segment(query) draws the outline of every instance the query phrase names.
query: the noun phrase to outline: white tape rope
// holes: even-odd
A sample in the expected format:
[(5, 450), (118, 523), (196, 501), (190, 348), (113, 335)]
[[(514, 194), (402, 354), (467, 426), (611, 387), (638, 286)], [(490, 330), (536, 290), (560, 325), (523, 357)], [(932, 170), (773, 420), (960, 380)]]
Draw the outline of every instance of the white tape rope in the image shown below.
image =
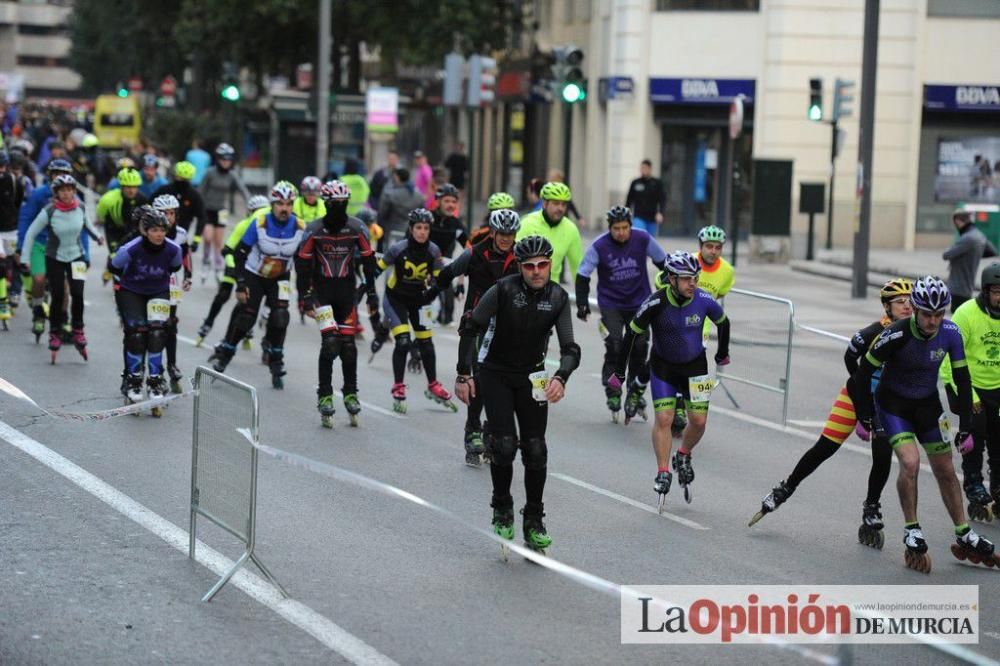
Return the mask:
[[(255, 442), (249, 428), (238, 428), (239, 432), (261, 453), (282, 462), (334, 480), (342, 481), (389, 496), (405, 500), (430, 510), (483, 536), (537, 564), (597, 591), (605, 593), (617, 598), (624, 594), (636, 599), (649, 598), (655, 603), (670, 606), (676, 605), (592, 574), (535, 551), (513, 541), (508, 541), (444, 508), (400, 488), (345, 469), (300, 455)], [(759, 640), (763, 643), (794, 652), (805, 658), (824, 664), (839, 664), (839, 659), (802, 646), (788, 643), (774, 636), (760, 636)]]
[(0, 376), (0, 391), (30, 404), (48, 416), (64, 420), (84, 422), (93, 421), (101, 421), (150, 410), (152, 408), (166, 404), (178, 399), (196, 394), (196, 389), (190, 389), (178, 394), (172, 394), (110, 409), (87, 412), (75, 412), (43, 407), (19, 388)]

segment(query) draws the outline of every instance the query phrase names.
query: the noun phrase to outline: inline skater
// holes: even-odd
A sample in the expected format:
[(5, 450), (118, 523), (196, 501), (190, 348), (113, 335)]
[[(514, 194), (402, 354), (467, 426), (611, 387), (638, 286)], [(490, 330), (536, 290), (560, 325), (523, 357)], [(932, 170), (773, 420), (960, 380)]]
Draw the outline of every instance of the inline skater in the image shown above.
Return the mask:
[(195, 235), (195, 241), (200, 242), (204, 237), (206, 248), (202, 260), (202, 267), (206, 273), (214, 268), (217, 279), (221, 279), (221, 275), (224, 269), (224, 262), (221, 251), (225, 238), (225, 229), (232, 207), (226, 203), (237, 190), (246, 202), (250, 197), (248, 190), (234, 170), (236, 153), (232, 146), (227, 143), (220, 143), (215, 150), (215, 165), (206, 170), (199, 187), (204, 202), (205, 214), (204, 219), (199, 219), (199, 226)]
[[(491, 458), (493, 529), (503, 539), (514, 539), (513, 499), (511, 493), (514, 459), (519, 448), (523, 465), (526, 502), (521, 511), (523, 534), (526, 546), (544, 554), (552, 541), (543, 522), (544, 512), (543, 494), (547, 471), (546, 429), (549, 403), (555, 404), (564, 397), (567, 380), (580, 363), (581, 351), (573, 336), (572, 317), (568, 295), (562, 287), (550, 280), (553, 251), (551, 243), (542, 236), (530, 236), (519, 241), (513, 249), (519, 265), (519, 274), (503, 277), (483, 294), (473, 310), (462, 337), (484, 337), (478, 352), (478, 372), (473, 378), (472, 370), (477, 361), (476, 344), (464, 344), (465, 358), (460, 358), (456, 389), (457, 397), (467, 404), (478, 394), (484, 404), (489, 423), (488, 442)], [(553, 327), (561, 349), (559, 367), (551, 377), (547, 377), (544, 362)]]
[(156, 192), (163, 187), (168, 185), (166, 179), (159, 175), (159, 160), (156, 155), (150, 154), (146, 154), (143, 158), (143, 163), (141, 172), (142, 178), (142, 183), (139, 187), (139, 192), (148, 199), (152, 201), (156, 198)]
[(393, 269), (388, 274), (383, 301), (383, 316), (395, 341), (392, 359), (394, 382), (391, 392), (394, 401), (393, 410), (399, 413), (406, 413), (406, 386), (403, 381), (406, 364), (411, 345), (411, 331), (420, 355), (428, 383), (424, 396), (456, 412), (458, 407), (451, 401), (451, 395), (436, 378), (436, 356), (426, 310), (423, 306), (423, 293), (429, 279), (438, 275), (443, 265), (439, 248), (429, 239), (433, 213), (423, 208), (416, 208), (408, 214), (409, 229), (407, 237), (393, 244), (378, 262), (379, 270)]
[[(45, 300), (46, 290), (45, 264), (46, 260), (47, 231), (43, 230), (36, 237), (34, 247), (24, 248), (24, 238), (28, 229), (41, 210), (51, 202), (52, 198), (51, 182), (60, 174), (73, 175), (72, 165), (66, 160), (54, 159), (48, 165), (46, 171), (48, 182), (34, 189), (32, 193), (22, 205), (18, 217), (18, 253), (23, 257), (28, 256), (30, 267), (30, 292), (32, 312), (32, 330), (37, 344), (45, 330), (46, 310)], [(89, 259), (89, 236), (82, 233), (81, 238), (85, 259)], [(16, 289), (12, 297), (11, 306), (16, 305)]]
[(108, 262), (125, 240), (133, 237), (138, 231), (132, 222), (136, 219), (133, 212), (143, 205), (148, 204), (148, 200), (138, 191), (142, 181), (139, 172), (132, 168), (124, 168), (118, 172), (120, 188), (107, 191), (99, 200), (96, 211), (98, 223), (104, 227), (110, 254)]
[(270, 310), (264, 339), (267, 346), (269, 367), (273, 389), (284, 389), (283, 377), (285, 373), (283, 347), (289, 319), (290, 272), (305, 226), (292, 212), (296, 191), (290, 183), (282, 181), (273, 186), (270, 194), (271, 211), (253, 220), (234, 252), (237, 306), (233, 310), (224, 340), (216, 346), (213, 354), (210, 358), (216, 371), (223, 373), (235, 353), (235, 346), (255, 324), (261, 303), (265, 299)]
[[(135, 215), (139, 236), (120, 246), (111, 261), (110, 270), (118, 276), (115, 297), (124, 328), (123, 341), (123, 353), (126, 370), (123, 377), (122, 390), (126, 404), (141, 402), (144, 398), (143, 387), (143, 375), (147, 368), (146, 389), (151, 399), (167, 396), (169, 388), (163, 376), (163, 353), (167, 340), (166, 326), (170, 316), (169, 293), (170, 275), (182, 267), (182, 252), (180, 246), (166, 238), (169, 224), (165, 215), (149, 206), (143, 206), (136, 210)], [(160, 417), (163, 409), (157, 405), (151, 409), (153, 416)]]
[[(713, 380), (709, 373), (702, 331), (704, 319), (709, 319), (715, 323), (718, 333), (718, 348), (714, 358), (717, 367), (730, 363), (729, 352), (730, 323), (721, 306), (706, 292), (697, 287), (701, 267), (696, 257), (688, 252), (678, 251), (667, 256), (665, 269), (656, 277), (656, 291), (647, 297), (630, 323), (619, 355), (615, 372), (608, 380), (608, 387), (620, 389), (625, 380), (625, 372), (638, 336), (651, 329), (652, 350), (650, 355), (651, 389), (655, 413), (652, 438), (658, 469), (654, 484), (662, 510), (672, 479), (670, 462), (684, 491), (686, 501), (691, 502), (690, 485), (694, 477), (690, 454), (704, 435)], [(678, 393), (683, 396), (690, 413), (681, 446), (670, 461), (672, 441), (670, 430)]]
[[(953, 441), (960, 453), (967, 454), (973, 447), (971, 428), (972, 404), (970, 376), (959, 329), (944, 317), (952, 296), (938, 277), (925, 276), (915, 282), (911, 296), (914, 314), (911, 318), (892, 323), (876, 340), (852, 377), (858, 420), (855, 430), (864, 441), (870, 436), (875, 418), (892, 447), (900, 464), (897, 486), (905, 522), (904, 530), (905, 562), (908, 567), (929, 574), (932, 562), (917, 517), (917, 477), (920, 461), (918, 442), (923, 446), (937, 481), (942, 498), (955, 526), (956, 541), (952, 546), (952, 552), (957, 559), (1000, 565), (991, 542), (975, 533), (966, 522), (960, 487), (952, 463), (951, 444), (947, 441), (938, 422), (943, 412), (938, 395), (937, 383), (940, 364), (946, 356), (950, 356), (952, 376), (958, 392), (959, 429)], [(875, 394), (862, 389), (870, 386), (875, 370), (884, 366)]]
[[(222, 251), (225, 263), (224, 273), (215, 296), (210, 307), (208, 314), (197, 332), (196, 346), (200, 347), (214, 325), (215, 320), (222, 308), (229, 299), (236, 284), (235, 263), (233, 253), (245, 234), (247, 229), (260, 214), (265, 214), (270, 208), (270, 202), (265, 195), (254, 195), (247, 201), (248, 216), (238, 223), (228, 237)], [(253, 332), (252, 326), (243, 342), (244, 349), (249, 350)]]
[[(443, 259), (451, 259), (456, 246), (464, 248), (468, 240), (465, 229), (458, 217), (459, 209), (459, 191), (453, 184), (445, 183), (437, 188), (435, 194), (438, 205), (437, 209), (433, 212), (430, 239), (440, 249)], [(453, 289), (449, 282), (439, 295), (440, 309), (437, 319), (439, 324), (447, 326), (451, 324), (454, 318), (455, 299), (464, 295), (464, 285), (461, 281)]]
[(582, 243), (578, 227), (565, 213), (571, 201), (571, 193), (569, 187), (561, 182), (553, 181), (545, 184), (541, 190), (541, 209), (524, 216), (521, 221), (521, 229), (518, 234), (518, 240), (530, 235), (540, 235), (548, 239), (553, 247), (551, 279), (559, 283), (564, 260), (569, 262), (570, 276), (575, 276), (583, 257)]
[[(471, 346), (478, 349), (482, 341), (479, 336), (466, 334), (470, 325), (471, 313), (485, 292), (502, 278), (519, 272), (513, 250), (515, 237), (520, 225), (519, 215), (514, 210), (496, 209), (490, 215), (490, 235), (466, 250), (450, 264), (444, 267), (430, 288), (424, 295), (424, 302), (432, 302), (443, 285), (447, 287), (456, 276), (466, 275), (469, 279), (469, 289), (459, 327), (459, 366), (463, 366), (463, 360), (470, 353), (467, 347)], [(482, 401), (478, 395), (471, 395), (467, 404), (468, 412), (465, 426), (464, 443), (466, 464), (477, 468), (488, 457), (484, 444), (481, 419)], [(473, 364), (472, 370), (474, 375), (477, 367)]]
[(369, 314), (374, 315), (378, 310), (378, 298), (375, 288), (375, 258), (364, 227), (356, 218), (346, 215), (351, 195), (348, 185), (334, 179), (322, 185), (321, 192), (325, 205), (325, 216), (307, 226), (295, 258), (298, 293), (302, 295), (300, 309), (321, 326), (321, 343), (319, 362), (318, 408), (323, 427), (332, 427), (335, 412), (332, 382), (333, 363), (340, 357), (344, 380), (342, 391), (344, 406), (349, 415), (351, 425), (356, 426), (361, 407), (357, 394), (357, 350), (355, 339), (358, 320), (355, 304), (355, 263), (358, 256), (366, 278), (366, 292)]
[(293, 206), (293, 214), (307, 224), (326, 215), (326, 207), (321, 195), (323, 183), (320, 179), (314, 176), (306, 176), (301, 182), (299, 188), (299, 195), (296, 199)]
[[(991, 509), (990, 504), (1000, 502), (1000, 362), (996, 361), (1000, 342), (1000, 263), (994, 263), (981, 270), (981, 289), (977, 297), (962, 304), (954, 311), (952, 322), (959, 328), (971, 377), (973, 408), (972, 421), (973, 449), (962, 457), (963, 486), (968, 502), (968, 514), (970, 519), (990, 522), (997, 513), (997, 503)], [(957, 388), (952, 376), (950, 364), (947, 360), (942, 363), (941, 372), (952, 413), (960, 414)], [(984, 450), (988, 451), (988, 459), (990, 491), (986, 490), (982, 471)]]
[(20, 293), (20, 285), (16, 283), (20, 273), (14, 257), (16, 253), (18, 229), (18, 212), (25, 198), (24, 190), (19, 180), (8, 171), (9, 156), (6, 151), (0, 150), (0, 323), (6, 331), (7, 326), (6, 321), (12, 317), (11, 299), (8, 294), (15, 295)]
[(495, 192), (488, 197), (487, 204), (487, 211), (480, 227), (472, 231), (466, 244), (466, 247), (470, 247), (478, 243), (490, 235), (491, 230), (490, 223), (490, 217), (493, 211), (506, 209), (511, 210), (515, 209), (516, 203), (511, 195), (505, 192)]
[(162, 212), (168, 220), (169, 227), (167, 237), (182, 249), (182, 274), (175, 273), (170, 276), (170, 316), (166, 325), (167, 339), (165, 348), (168, 374), (170, 381), (170, 389), (175, 393), (182, 393), (183, 389), (180, 382), (183, 376), (177, 365), (177, 338), (179, 321), (177, 311), (183, 292), (190, 291), (192, 274), (189, 246), (187, 240), (187, 232), (177, 225), (177, 214), (180, 204), (173, 195), (161, 195), (153, 200), (152, 209)]
[[(76, 194), (77, 183), (70, 174), (58, 174), (50, 185), (54, 194), (52, 202), (41, 210), (27, 230), (24, 241), (25, 247), (33, 247), (39, 234), (44, 230), (47, 234), (45, 252), (46, 268), (45, 273), (48, 277), (51, 300), (49, 311), (49, 348), (53, 365), (61, 347), (65, 310), (66, 286), (68, 281), (71, 301), (71, 339), (78, 352), (87, 361), (87, 341), (84, 330), (84, 289), (86, 272), (88, 265), (80, 238), (84, 231), (101, 245), (103, 241), (97, 230), (89, 220)], [(22, 270), (29, 271), (30, 267), (25, 265)]]
[[(781, 482), (762, 500), (761, 509), (750, 522), (750, 526), (782, 505), (808, 476), (840, 449), (841, 445), (854, 431), (857, 421), (853, 400), (847, 388), (853, 384), (844, 383), (836, 397), (821, 435), (811, 448), (801, 457), (787, 479)], [(879, 335), (893, 322), (911, 318), (913, 311), (910, 300), (913, 284), (909, 279), (896, 278), (886, 282), (879, 291), (885, 314), (883, 318), (854, 333), (843, 355), (849, 379), (856, 371), (865, 354)], [(872, 441), (872, 465), (869, 475), (867, 495), (862, 508), (862, 522), (858, 533), (859, 543), (881, 549), (884, 544), (883, 522), (880, 499), (891, 470), (892, 449), (887, 439), (876, 429)], [(876, 383), (882, 371), (874, 373)]]
[(198, 189), (191, 183), (197, 172), (195, 165), (187, 161), (180, 161), (174, 167), (174, 180), (170, 183), (155, 191), (154, 197), (166, 194), (174, 195), (181, 207), (177, 210), (177, 224), (187, 232), (191, 251), (196, 252), (200, 239), (195, 233), (199, 225), (203, 225), (206, 216), (204, 202)]
[[(601, 314), (599, 329), (604, 340), (605, 348), (602, 376), (608, 408), (612, 414), (612, 419), (616, 424), (622, 407), (622, 390), (609, 388), (606, 381), (614, 372), (622, 346), (624, 331), (644, 301), (651, 293), (647, 268), (647, 258), (662, 271), (667, 255), (654, 238), (644, 230), (632, 228), (632, 211), (622, 206), (614, 206), (605, 215), (610, 230), (595, 239), (586, 252), (576, 275), (577, 318), (585, 322), (591, 313), (589, 302), (591, 276), (596, 269), (598, 278), (597, 299)], [(646, 361), (648, 349), (648, 335), (641, 335), (635, 342), (629, 364), (632, 375), (628, 384), (625, 421), (626, 426), (637, 413), (642, 413), (645, 419), (645, 401), (643, 397), (648, 376)]]

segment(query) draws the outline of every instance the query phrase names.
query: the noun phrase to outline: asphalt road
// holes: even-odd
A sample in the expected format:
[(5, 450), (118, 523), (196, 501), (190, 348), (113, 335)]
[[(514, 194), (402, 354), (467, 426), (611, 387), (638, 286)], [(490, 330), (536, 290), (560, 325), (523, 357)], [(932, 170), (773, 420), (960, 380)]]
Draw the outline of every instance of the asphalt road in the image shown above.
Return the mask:
[[(173, 402), (161, 420), (146, 416), (84, 422), (48, 418), (23, 401), (0, 394), (0, 465), (4, 468), (0, 517), (0, 663), (333, 663), (384, 659), (402, 663), (741, 663), (806, 663), (848, 654), (828, 645), (810, 652), (771, 646), (641, 646), (620, 644), (619, 600), (515, 556), (503, 563), (495, 542), (439, 514), (409, 501), (260, 457), (256, 552), (298, 603), (283, 602), (256, 576), (241, 574), (209, 604), (198, 601), (219, 575), (186, 557), (192, 414), (190, 397)], [(880, 553), (855, 542), (870, 461), (857, 439), (824, 465), (780, 511), (749, 530), (745, 525), (768, 489), (782, 478), (813, 440), (843, 379), (842, 343), (796, 331), (789, 395), (790, 428), (781, 427), (782, 395), (732, 381), (725, 382), (740, 408), (717, 391), (706, 438), (695, 454), (694, 502), (687, 506), (675, 486), (666, 517), (656, 515), (648, 424), (612, 425), (598, 378), (603, 349), (594, 319), (576, 327), (584, 364), (569, 382), (566, 400), (550, 409), (546, 522), (554, 541), (553, 558), (617, 584), (979, 584), (983, 640), (971, 650), (990, 659), (1000, 658), (999, 571), (959, 564), (946, 551), (953, 531), (928, 472), (921, 477), (921, 518), (936, 566), (929, 578), (902, 566), (901, 515), (891, 483), (884, 496), (887, 547)], [(239, 352), (227, 373), (260, 389), (262, 443), (378, 479), (443, 507), (469, 523), (489, 528), (489, 470), (465, 467), (461, 442), (464, 411), (453, 414), (422, 397), (423, 378), (409, 374), (409, 412), (404, 418), (391, 412), (390, 346), (360, 370), (361, 428), (349, 429), (340, 403), (333, 431), (321, 428), (315, 406), (317, 328), (294, 321), (288, 333), (286, 390), (274, 391), (257, 353)], [(44, 344), (36, 346), (23, 312), (0, 337), (0, 375), (45, 406), (86, 412), (119, 406), (120, 333), (110, 294), (93, 270), (87, 283), (89, 363), (68, 347), (51, 366)], [(792, 273), (783, 267), (739, 267), (739, 286), (793, 299), (799, 321), (846, 336), (879, 315), (878, 301), (851, 302), (847, 285)], [(734, 323), (733, 374), (776, 386), (784, 375), (785, 306), (733, 294), (726, 304)], [(849, 653), (857, 663), (939, 664), (953, 658), (924, 646), (855, 646)], [(215, 289), (209, 280), (186, 297), (180, 309), (182, 335), (190, 342)], [(440, 376), (451, 387), (458, 342), (454, 328), (435, 330)], [(198, 537), (223, 555), (204, 552), (216, 565), (242, 552), (234, 538), (204, 522)], [(210, 352), (181, 341), (181, 365), (189, 376)], [(517, 507), (524, 497), (519, 463), (513, 488)], [(996, 524), (976, 528), (996, 542), (1000, 536)], [(228, 318), (228, 308), (216, 324), (214, 341)]]

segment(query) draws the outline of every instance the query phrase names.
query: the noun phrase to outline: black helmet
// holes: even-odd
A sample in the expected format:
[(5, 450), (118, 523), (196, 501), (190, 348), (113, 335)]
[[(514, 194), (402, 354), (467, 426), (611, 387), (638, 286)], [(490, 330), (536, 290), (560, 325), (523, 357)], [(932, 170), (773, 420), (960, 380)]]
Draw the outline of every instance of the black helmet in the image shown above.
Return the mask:
[(432, 213), (425, 208), (422, 207), (411, 210), (408, 215), (408, 221), (410, 228), (416, 224), (421, 223), (432, 224), (434, 218)]
[(452, 183), (445, 183), (438, 187), (436, 191), (435, 198), (440, 199), (447, 197), (459, 198), (459, 190)]
[(606, 218), (609, 226), (619, 222), (627, 222), (632, 223), (632, 214), (630, 209), (624, 206), (613, 206), (607, 213)]
[(164, 213), (147, 204), (139, 207), (133, 212), (133, 220), (141, 231), (148, 231), (153, 228), (159, 227), (165, 230), (169, 228), (169, 223)]
[(993, 263), (983, 269), (981, 276), (981, 286), (984, 291), (988, 289), (991, 286), (1000, 285), (1000, 263)]
[(553, 248), (549, 240), (542, 236), (538, 235), (530, 235), (517, 242), (514, 248), (514, 253), (516, 258), (519, 262), (524, 261), (533, 257), (546, 257), (551, 258), (553, 254)]
[(377, 217), (375, 211), (370, 208), (362, 208), (354, 215), (357, 219), (367, 226), (376, 220)]

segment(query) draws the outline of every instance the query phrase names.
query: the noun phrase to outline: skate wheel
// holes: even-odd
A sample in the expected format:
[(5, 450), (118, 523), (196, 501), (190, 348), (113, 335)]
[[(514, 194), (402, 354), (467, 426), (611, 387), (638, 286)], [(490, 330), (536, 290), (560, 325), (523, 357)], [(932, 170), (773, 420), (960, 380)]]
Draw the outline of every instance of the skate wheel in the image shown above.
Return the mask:
[(619, 413), (617, 412), (612, 412), (611, 417), (612, 423), (614, 424), (618, 424), (619, 422)]
[(968, 557), (968, 553), (955, 543), (950, 546), (952, 553), (954, 557), (961, 561), (965, 561)]
[(353, 427), (357, 428), (359, 425), (359, 420), (357, 415), (351, 414), (349, 417), (350, 426)]
[(764, 511), (761, 510), (754, 514), (754, 515), (748, 523), (748, 527), (752, 527), (758, 522), (766, 515)]
[(881, 529), (875, 533), (875, 535), (873, 547), (882, 550), (884, 546), (885, 542), (885, 536), (883, 531)]
[(994, 554), (991, 559), (986, 560), (985, 563), (988, 567), (995, 567), (1000, 568), (1000, 555)]
[(204, 338), (200, 337), (198, 337), (195, 342), (195, 347), (198, 348), (202, 348), (203, 346)]
[(151, 408), (150, 413), (152, 417), (158, 418), (162, 417), (163, 411), (160, 406)]
[(501, 545), (501, 557), (504, 562), (508, 562), (509, 560), (510, 548), (506, 545)]
[(321, 423), (322, 427), (330, 429), (334, 428), (334, 423), (332, 418), (328, 417), (321, 417)]
[(929, 574), (931, 570), (931, 559), (929, 555), (925, 553), (921, 554), (911, 553), (907, 551), (904, 557), (906, 566), (914, 570), (922, 573)]
[(666, 493), (660, 493), (658, 500), (658, 514), (661, 515), (663, 514), (665, 509), (667, 496)]
[(689, 485), (684, 485), (684, 496), (686, 503), (691, 504), (693, 497), (693, 492)]

